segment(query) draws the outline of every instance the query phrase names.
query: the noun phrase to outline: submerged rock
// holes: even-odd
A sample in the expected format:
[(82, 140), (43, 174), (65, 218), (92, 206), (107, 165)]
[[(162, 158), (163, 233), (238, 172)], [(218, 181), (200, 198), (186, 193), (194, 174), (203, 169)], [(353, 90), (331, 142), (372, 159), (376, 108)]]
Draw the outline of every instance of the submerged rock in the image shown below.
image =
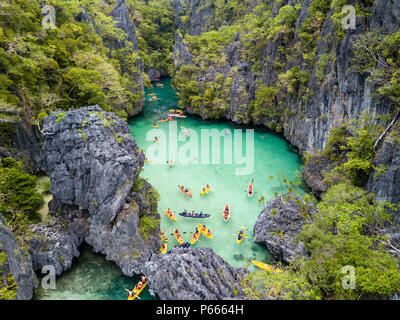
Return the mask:
[(33, 292), (33, 288), (37, 286), (37, 278), (32, 268), (32, 264), (30, 256), (22, 253), (17, 243), (11, 230), (7, 226), (0, 212), (0, 254), (5, 253), (5, 259), (0, 266), (0, 276), (3, 282), (7, 283), (7, 278), (11, 275), (13, 278), (17, 287), (15, 298), (19, 300), (28, 300), (32, 298)]
[(290, 261), (298, 255), (306, 255), (306, 250), (302, 242), (296, 242), (295, 238), (302, 230), (307, 221), (306, 216), (314, 213), (314, 207), (310, 205), (304, 205), (303, 208), (295, 201), (299, 200), (302, 204), (304, 200), (297, 196), (287, 194), (282, 196), (278, 196), (272, 200), (268, 202), (267, 206), (260, 214), (254, 227), (254, 242), (261, 245), (265, 245), (274, 256), (285, 263), (290, 263)]
[(162, 300), (204, 300), (227, 299), (243, 299), (244, 293), (239, 283), (247, 273), (247, 269), (241, 269), (232, 267), (220, 257), (214, 253), (211, 248), (198, 247), (194, 249), (174, 249), (171, 254), (165, 255), (154, 254), (151, 258), (150, 262), (146, 262), (143, 272), (149, 280), (150, 293), (155, 294)]

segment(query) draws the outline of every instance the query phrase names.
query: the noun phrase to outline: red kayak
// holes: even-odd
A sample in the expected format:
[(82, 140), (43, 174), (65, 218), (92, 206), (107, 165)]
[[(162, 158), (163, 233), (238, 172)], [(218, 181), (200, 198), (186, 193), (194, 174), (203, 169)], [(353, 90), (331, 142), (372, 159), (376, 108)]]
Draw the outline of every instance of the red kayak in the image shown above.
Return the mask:
[(230, 212), (228, 204), (227, 204), (225, 208), (224, 214), (225, 212), (226, 212), (228, 213), (226, 217), (224, 216), (226, 215), (223, 215), (223, 218), (226, 223), (230, 218)]
[(249, 185), (248, 190), (247, 192), (249, 197), (252, 197), (254, 193), (253, 190), (253, 181), (251, 181)]

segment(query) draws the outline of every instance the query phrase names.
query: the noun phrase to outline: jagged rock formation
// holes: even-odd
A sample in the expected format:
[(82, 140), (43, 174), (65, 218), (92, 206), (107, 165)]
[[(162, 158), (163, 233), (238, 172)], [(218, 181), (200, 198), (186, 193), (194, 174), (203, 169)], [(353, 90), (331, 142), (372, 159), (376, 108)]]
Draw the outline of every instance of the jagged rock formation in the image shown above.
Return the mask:
[(71, 205), (62, 205), (59, 200), (53, 199), (49, 204), (49, 213), (55, 217), (50, 222), (35, 224), (30, 227), (30, 231), (34, 234), (33, 238), (29, 241), (30, 246), (29, 251), (32, 258), (33, 268), (36, 271), (41, 270), (44, 266), (49, 265), (54, 266), (57, 276), (69, 269), (72, 265), (73, 258), (78, 257), (79, 253), (78, 249), (88, 231), (87, 221), (85, 215), (78, 209)]
[[(393, 111), (393, 104), (384, 99), (379, 99), (370, 95), (374, 92), (374, 86), (366, 80), (367, 77), (351, 71), (351, 58), (353, 54), (352, 41), (360, 34), (368, 30), (381, 30), (385, 32), (396, 32), (400, 24), (400, 3), (389, 0), (374, 1), (371, 16), (369, 20), (369, 26), (365, 26), (361, 19), (357, 19), (355, 30), (349, 29), (340, 43), (334, 43), (335, 31), (333, 22), (331, 18), (334, 13), (333, 9), (328, 13), (328, 17), (323, 24), (314, 56), (318, 56), (332, 52), (338, 59), (331, 59), (326, 67), (325, 78), (321, 84), (316, 77), (317, 67), (313, 66), (307, 88), (314, 93), (302, 104), (301, 97), (293, 98), (288, 94), (284, 103), (286, 109), (292, 111), (285, 114), (282, 122), (283, 132), (287, 139), (302, 152), (306, 151), (311, 152), (315, 149), (321, 150), (324, 146), (330, 129), (341, 123), (346, 119), (355, 119), (365, 110), (369, 110), (373, 114), (387, 114)], [(234, 79), (229, 92), (230, 107), (226, 110), (224, 117), (238, 123), (247, 123), (247, 102), (254, 100), (255, 85), (257, 80), (268, 86), (274, 86), (278, 80), (278, 75), (283, 72), (301, 64), (304, 60), (300, 55), (289, 61), (280, 51), (280, 45), (291, 49), (300, 40), (299, 36), (301, 25), (308, 16), (308, 10), (312, 0), (303, 1), (295, 26), (293, 37), (288, 41), (274, 37), (268, 40), (263, 50), (260, 73), (256, 75), (250, 69), (251, 64), (242, 53), (243, 49), (240, 39), (240, 35), (235, 35), (234, 39), (221, 54), (228, 56), (226, 65), (219, 69), (212, 63), (203, 67), (201, 72), (197, 79), (200, 89), (202, 83), (214, 78), (216, 71), (223, 74), (225, 78), (230, 76)], [(173, 1), (178, 29), (175, 46), (174, 61), (177, 70), (186, 65), (193, 64), (193, 57), (180, 34), (197, 35), (220, 27), (212, 21), (216, 10), (212, 5), (202, 6), (198, 0), (190, 0), (183, 2), (179, 0)], [(275, 1), (271, 0), (268, 4), (272, 7), (274, 17), (279, 13), (279, 8), (285, 5), (294, 5), (294, 1), (286, 0), (279, 2), (279, 7), (275, 6)], [(283, 71), (273, 62), (279, 59), (286, 63)], [(270, 118), (266, 117), (255, 124), (262, 124), (268, 127)], [(182, 22), (182, 15), (186, 12), (190, 13), (186, 23)], [(239, 68), (239, 72), (229, 74), (233, 67)], [(226, 21), (227, 26), (232, 22)], [(349, 1), (350, 5), (355, 1)]]
[(306, 255), (306, 250), (302, 242), (296, 242), (295, 238), (300, 232), (306, 223), (306, 216), (314, 213), (315, 209), (310, 205), (299, 205), (295, 200), (303, 201), (300, 197), (289, 194), (278, 196), (268, 202), (267, 206), (260, 214), (254, 226), (254, 242), (266, 246), (274, 257), (286, 263), (290, 263), (291, 260), (298, 255)]
[(32, 269), (32, 264), (30, 256), (22, 253), (17, 243), (11, 230), (7, 226), (1, 214), (0, 215), (0, 254), (5, 252), (6, 259), (0, 266), (0, 276), (5, 283), (7, 283), (7, 279), (10, 274), (13, 277), (17, 286), (16, 295), (16, 299), (21, 300), (28, 300), (32, 298), (33, 292), (33, 288), (37, 286), (37, 278)]
[[(125, 39), (123, 41), (117, 38), (113, 38), (110, 48), (112, 50), (119, 50), (128, 47), (127, 55), (133, 51), (138, 51), (138, 42), (135, 25), (130, 19), (129, 14), (129, 9), (126, 5), (125, 0), (117, 0), (115, 8), (112, 10), (111, 15), (116, 22), (116, 27), (121, 29), (126, 35)], [(144, 72), (144, 65), (142, 60), (139, 56), (136, 67), (139, 71), (129, 74), (133, 81), (129, 89), (134, 94), (140, 92), (144, 92), (144, 85), (142, 73)], [(143, 110), (144, 102), (144, 97), (141, 97), (139, 101), (133, 107), (133, 109), (127, 108), (127, 112), (129, 116), (134, 116)], [(126, 68), (122, 66), (122, 72), (129, 72)]]
[[(79, 109), (72, 109), (64, 113), (51, 113), (44, 121), (45, 138), (42, 163), (51, 178), (51, 189), (54, 199), (52, 214), (62, 220), (52, 226), (39, 226), (34, 229), (40, 233), (51, 232), (55, 235), (48, 245), (44, 245), (45, 251), (44, 257), (39, 253), (40, 242), (32, 242), (35, 266), (40, 266), (43, 262), (54, 261), (58, 256), (62, 256), (65, 263), (56, 262), (59, 272), (69, 267), (71, 258), (77, 255), (77, 246), (84, 240), (93, 247), (95, 251), (105, 254), (107, 259), (115, 261), (128, 276), (139, 272), (143, 261), (147, 261), (160, 244), (158, 233), (159, 217), (157, 211), (157, 201), (154, 189), (146, 182), (138, 183), (137, 178), (144, 162), (144, 154), (138, 150), (136, 142), (131, 135), (128, 124), (111, 113), (104, 112), (98, 105)], [(153, 229), (140, 226), (142, 217), (153, 223)], [(56, 244), (63, 239), (65, 246), (60, 249)], [(60, 230), (59, 223), (68, 225), (66, 230)]]
[(51, 192), (55, 198), (66, 204), (78, 206), (80, 210), (87, 210), (93, 223), (110, 223), (124, 204), (125, 199), (132, 187), (143, 165), (144, 155), (137, 152), (138, 148), (136, 142), (131, 135), (128, 125), (112, 113), (105, 113), (98, 105), (69, 111), (65, 115), (52, 112), (45, 120), (44, 125), (45, 139), (43, 147), (43, 166), (50, 176), (51, 180)]
[(128, 195), (124, 208), (118, 215), (111, 225), (99, 225), (91, 224), (88, 235), (85, 237), (85, 241), (97, 252), (101, 252), (106, 255), (106, 259), (115, 261), (125, 275), (132, 275), (141, 273), (143, 264), (148, 261), (153, 252), (157, 251), (161, 245), (159, 235), (159, 228), (152, 230), (150, 226), (140, 227), (140, 219), (145, 216), (158, 221), (160, 217), (157, 212), (157, 202), (150, 197), (152, 186), (145, 181), (139, 190), (132, 192)]
[(211, 248), (198, 247), (194, 249), (174, 249), (172, 253), (167, 255), (152, 255), (150, 262), (146, 263), (143, 272), (147, 277), (149, 282), (150, 292), (157, 295), (161, 300), (204, 300), (227, 299), (238, 299), (242, 298), (244, 294), (239, 283), (247, 273), (246, 269), (241, 269), (233, 268), (220, 257), (214, 253)]

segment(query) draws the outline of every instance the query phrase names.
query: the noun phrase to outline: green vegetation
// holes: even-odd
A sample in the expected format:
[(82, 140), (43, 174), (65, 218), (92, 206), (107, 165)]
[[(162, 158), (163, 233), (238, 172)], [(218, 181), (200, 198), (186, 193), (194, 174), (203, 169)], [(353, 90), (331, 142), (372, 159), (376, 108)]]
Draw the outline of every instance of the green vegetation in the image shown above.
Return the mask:
[[(318, 212), (311, 217), (305, 217), (308, 222), (296, 239), (302, 241), (310, 253), (310, 257), (299, 257), (294, 259), (290, 266), (284, 268), (284, 273), (276, 273), (268, 271), (259, 271), (251, 273), (244, 279), (242, 283), (249, 298), (259, 299), (271, 296), (280, 299), (352, 299), (382, 297), (389, 297), (400, 290), (400, 273), (396, 259), (385, 251), (385, 236), (380, 236), (385, 223), (391, 219), (386, 210), (392, 206), (385, 202), (377, 202), (372, 195), (360, 188), (348, 183), (333, 185), (317, 206)], [(355, 289), (345, 289), (342, 285), (343, 275), (342, 268), (349, 265), (355, 268)]]
[(142, 238), (145, 240), (148, 240), (148, 237), (155, 234), (155, 230), (159, 227), (160, 223), (160, 219), (157, 219), (146, 215), (142, 217), (141, 217), (139, 221), (138, 229)]
[[(308, 224), (297, 238), (304, 242), (305, 246), (312, 253), (309, 259), (299, 259), (299, 270), (310, 282), (314, 290), (318, 291), (319, 295), (324, 298), (347, 299), (371, 298), (377, 296), (389, 296), (400, 290), (400, 274), (396, 259), (385, 251), (383, 243), (385, 237), (377, 235), (383, 230), (383, 224), (389, 220), (389, 216), (386, 212), (388, 204), (376, 202), (372, 195), (359, 188), (349, 184), (339, 184), (333, 186), (325, 195), (317, 207), (319, 211), (313, 218), (312, 223)], [(354, 290), (343, 289), (342, 283), (343, 275), (341, 271), (343, 267), (348, 265), (354, 267), (356, 276), (356, 286)]]
[(9, 228), (17, 234), (25, 231), (27, 225), (40, 221), (40, 217), (37, 211), (44, 202), (41, 194), (36, 191), (36, 177), (28, 174), (24, 171), (20, 162), (18, 162), (11, 158), (5, 158), (0, 161), (0, 209), (5, 220)]
[[(131, 80), (138, 72), (137, 65), (138, 55), (130, 50), (129, 43), (125, 49), (109, 51), (107, 44), (114, 38), (123, 39), (124, 35), (116, 26), (109, 14), (114, 6), (114, 0), (109, 4), (103, 0), (87, 1), (79, 1), (51, 0), (46, 3), (56, 8), (56, 29), (44, 29), (41, 24), (43, 17), (38, 0), (21, 0), (2, 3), (0, 7), (0, 102), (25, 111), (35, 116), (43, 112), (47, 114), (52, 110), (98, 104), (106, 111), (115, 111), (124, 116), (141, 99), (143, 92), (132, 93), (131, 88), (138, 86)], [(91, 23), (77, 22), (75, 19), (82, 10), (81, 6), (87, 8), (90, 19), (95, 17), (98, 34)], [(128, 70), (123, 74), (122, 69)]]
[(130, 9), (132, 19), (136, 27), (140, 56), (143, 60), (145, 69), (153, 67), (159, 70), (164, 70), (164, 72), (172, 72), (172, 56), (176, 26), (174, 20), (174, 14), (171, 0), (152, 0), (148, 1), (138, 0), (128, 0), (127, 4)]
[(399, 53), (400, 49), (400, 30), (395, 33), (386, 35), (377, 31), (360, 34), (354, 42), (353, 46), (355, 51), (355, 56), (353, 60), (353, 70), (369, 75), (369, 81), (377, 85), (377, 93), (395, 102), (398, 107), (400, 103), (400, 57)]

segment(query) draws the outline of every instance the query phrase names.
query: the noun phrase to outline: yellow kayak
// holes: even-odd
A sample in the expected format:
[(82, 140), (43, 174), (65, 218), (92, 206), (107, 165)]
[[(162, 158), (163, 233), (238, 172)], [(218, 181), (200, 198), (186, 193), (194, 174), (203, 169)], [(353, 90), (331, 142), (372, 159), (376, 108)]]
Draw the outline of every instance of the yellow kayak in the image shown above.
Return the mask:
[[(200, 237), (200, 232), (193, 234), (191, 239), (190, 241), (191, 245), (195, 244), (198, 240)], [(197, 237), (194, 236), (198, 235), (197, 236)]]
[(181, 234), (180, 233), (178, 229), (175, 229), (174, 231), (174, 235), (178, 243), (183, 244), (184, 242), (184, 241)]
[(147, 285), (147, 281), (142, 287), (140, 290), (138, 290), (134, 289), (135, 294), (133, 295), (135, 296), (128, 296), (128, 300), (132, 300), (136, 299), (146, 286)]
[(161, 241), (163, 241), (168, 242), (168, 238), (166, 234), (160, 230), (159, 235), (161, 239)]
[(240, 244), (243, 240), (245, 236), (245, 229), (243, 225), (241, 229), (242, 231), (243, 229), (243, 232), (241, 236), (241, 237), (240, 241), (238, 237), (239, 236), (239, 232), (240, 232), (239, 230), (238, 235), (236, 239), (237, 244)]
[(166, 254), (168, 245), (166, 242), (163, 248), (162, 246), (160, 249), (160, 251), (162, 254)]
[(264, 270), (276, 272), (283, 272), (282, 270), (274, 266), (257, 261), (253, 260), (250, 261), (257, 267)]
[[(198, 226), (198, 230), (205, 236), (206, 231), (207, 233), (207, 227), (206, 229), (203, 225), (199, 223)], [(204, 231), (203, 229), (204, 227)]]
[(175, 216), (170, 210), (166, 209), (165, 212), (165, 213), (167, 216), (169, 218), (174, 221), (176, 221), (176, 217)]
[(205, 190), (204, 191), (202, 190), (200, 191), (200, 195), (203, 195), (207, 193), (211, 190), (211, 186), (207, 187), (209, 188), (204, 188)]
[(213, 239), (213, 237), (210, 231), (201, 224), (198, 224), (198, 230), (205, 236), (210, 239)]

